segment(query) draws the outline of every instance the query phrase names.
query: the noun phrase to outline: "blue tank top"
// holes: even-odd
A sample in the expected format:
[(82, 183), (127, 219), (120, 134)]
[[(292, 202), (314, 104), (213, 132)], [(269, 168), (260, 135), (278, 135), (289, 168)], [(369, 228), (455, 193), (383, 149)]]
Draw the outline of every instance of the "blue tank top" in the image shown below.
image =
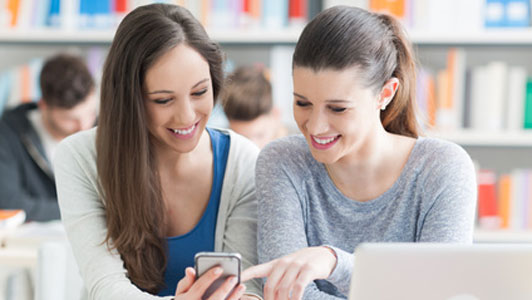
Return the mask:
[(177, 284), (184, 276), (185, 267), (194, 267), (194, 256), (197, 252), (206, 251), (214, 251), (214, 245), (216, 224), (221, 192), (227, 160), (230, 143), (229, 136), (213, 129), (207, 128), (211, 141), (213, 153), (213, 179), (210, 197), (206, 210), (197, 225), (189, 232), (181, 236), (171, 237), (167, 238), (167, 264), (164, 276), (166, 287), (159, 292), (158, 296), (174, 296)]

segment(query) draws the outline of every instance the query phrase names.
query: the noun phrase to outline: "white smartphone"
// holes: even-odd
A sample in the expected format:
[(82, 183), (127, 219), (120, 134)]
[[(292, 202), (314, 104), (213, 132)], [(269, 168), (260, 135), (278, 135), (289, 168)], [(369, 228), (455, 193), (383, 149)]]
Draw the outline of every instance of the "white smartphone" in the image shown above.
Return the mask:
[(216, 266), (222, 267), (223, 271), (222, 275), (217, 280), (212, 283), (203, 296), (202, 299), (206, 299), (222, 285), (229, 276), (234, 276), (238, 279), (235, 287), (240, 284), (241, 262), (241, 258), (240, 254), (236, 253), (212, 252), (200, 252), (195, 255), (195, 269), (197, 278), (198, 278), (210, 269)]

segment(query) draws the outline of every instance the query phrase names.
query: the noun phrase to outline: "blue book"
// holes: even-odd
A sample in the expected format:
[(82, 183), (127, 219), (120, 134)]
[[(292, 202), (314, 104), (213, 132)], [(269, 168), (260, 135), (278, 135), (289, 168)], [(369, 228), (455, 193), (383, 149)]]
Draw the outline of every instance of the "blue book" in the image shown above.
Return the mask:
[(80, 28), (89, 29), (106, 29), (111, 27), (113, 23), (112, 9), (112, 5), (111, 0), (80, 0), (79, 9), (79, 24)]
[(52, 27), (57, 27), (61, 26), (60, 5), (60, 0), (50, 0), (48, 14), (46, 20), (46, 25)]
[(505, 27), (505, 8), (506, 0), (486, 0), (485, 4), (484, 17), (484, 23), (486, 28), (490, 28)]
[(505, 27), (528, 27), (530, 24), (530, 0), (506, 0), (505, 7)]

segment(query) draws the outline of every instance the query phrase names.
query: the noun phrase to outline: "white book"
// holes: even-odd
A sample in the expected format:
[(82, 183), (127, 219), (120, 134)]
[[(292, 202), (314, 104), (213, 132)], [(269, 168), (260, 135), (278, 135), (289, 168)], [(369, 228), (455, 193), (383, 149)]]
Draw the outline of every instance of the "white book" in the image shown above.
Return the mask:
[(271, 76), (272, 92), (274, 104), (276, 106), (282, 111), (282, 121), (288, 128), (293, 129), (298, 128), (293, 118), (293, 97), (292, 74), (292, 57), (294, 50), (294, 46), (273, 46), (270, 52), (270, 62)]
[(486, 86), (487, 75), (485, 66), (479, 66), (472, 68), (471, 77), (471, 108), (470, 112), (471, 114), (469, 117), (471, 121), (471, 128), (475, 130), (482, 131), (485, 129), (485, 123), (484, 104), (487, 90)]
[(80, 0), (60, 0), (60, 23), (61, 29), (68, 31), (75, 30), (78, 26), (80, 6)]
[(524, 127), (524, 114), (526, 91), (527, 73), (526, 68), (519, 66), (514, 66), (509, 68), (508, 81), (508, 85), (506, 101), (507, 105), (505, 125), (505, 129), (512, 131), (522, 130)]
[(501, 131), (503, 127), (504, 114), (506, 91), (508, 68), (506, 63), (499, 61), (492, 61), (487, 66), (487, 73), (488, 77), (484, 84), (487, 91), (485, 101), (485, 109), (486, 115), (485, 119), (486, 125), (486, 130), (491, 131)]
[(452, 115), (451, 126), (455, 129), (459, 129), (464, 127), (465, 84), (466, 76), (466, 53), (464, 49), (460, 48), (453, 48), (449, 54), (454, 56), (454, 59), (451, 59), (449, 63), (453, 65), (448, 66), (452, 72), (451, 78), (452, 82), (452, 88), (451, 93), (452, 104), (451, 111)]
[(359, 7), (365, 9), (369, 9), (369, 0), (324, 0), (323, 3), (323, 9), (326, 9), (335, 6), (342, 5)]
[(18, 10), (18, 14), (16, 28), (26, 30), (30, 29), (32, 20), (33, 0), (20, 0)]

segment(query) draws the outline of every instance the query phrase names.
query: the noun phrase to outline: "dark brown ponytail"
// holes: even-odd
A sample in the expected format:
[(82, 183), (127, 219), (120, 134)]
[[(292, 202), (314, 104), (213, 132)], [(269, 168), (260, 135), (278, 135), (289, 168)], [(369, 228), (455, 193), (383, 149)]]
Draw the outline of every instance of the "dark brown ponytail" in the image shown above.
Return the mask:
[(416, 81), (416, 74), (415, 63), (412, 48), (400, 23), (394, 17), (384, 14), (378, 15), (382, 21), (392, 32), (393, 37), (392, 42), (396, 49), (396, 54), (397, 60), (395, 69), (391, 76), (398, 79), (400, 84), (395, 96), (385, 110), (381, 112), (381, 120), (384, 127), (388, 132), (400, 134), (412, 137), (417, 137), (419, 129), (416, 117), (415, 87)]

